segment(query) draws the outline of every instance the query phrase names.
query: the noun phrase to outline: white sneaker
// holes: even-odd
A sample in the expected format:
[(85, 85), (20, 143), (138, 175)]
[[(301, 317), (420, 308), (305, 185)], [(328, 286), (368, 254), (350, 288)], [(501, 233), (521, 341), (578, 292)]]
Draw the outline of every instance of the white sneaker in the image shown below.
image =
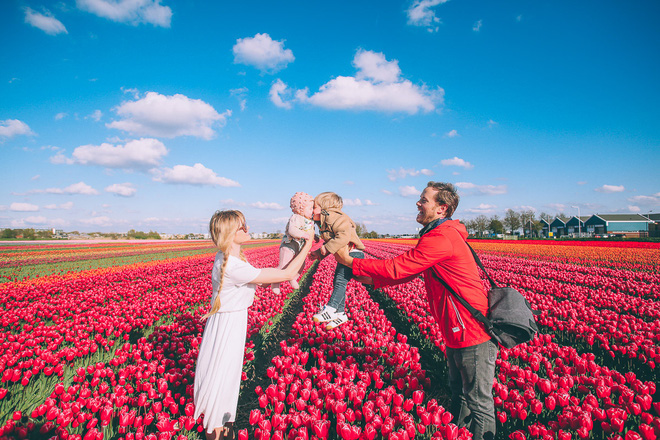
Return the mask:
[(278, 294), (280, 293), (280, 283), (275, 283), (271, 285), (271, 289), (273, 293)]
[(313, 316), (313, 320), (318, 323), (330, 321), (336, 318), (336, 308), (326, 305), (320, 311)]
[(335, 315), (336, 317), (332, 320), (327, 323), (326, 329), (329, 330), (333, 329), (345, 323), (349, 320), (345, 312), (340, 312), (342, 313), (336, 313)]

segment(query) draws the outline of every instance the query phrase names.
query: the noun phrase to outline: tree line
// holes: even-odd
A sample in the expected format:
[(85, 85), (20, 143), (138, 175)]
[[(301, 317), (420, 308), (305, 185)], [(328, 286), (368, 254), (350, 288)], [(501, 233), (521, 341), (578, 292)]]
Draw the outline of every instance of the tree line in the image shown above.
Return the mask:
[(503, 218), (496, 215), (489, 217), (482, 214), (471, 220), (463, 221), (469, 233), (478, 236), (484, 236), (488, 232), (490, 235), (507, 233), (513, 235), (522, 229), (524, 235), (533, 236), (540, 236), (543, 228), (542, 219), (549, 223), (555, 218), (559, 218), (566, 222), (570, 217), (562, 213), (559, 213), (553, 216), (544, 212), (537, 215), (533, 210), (527, 210), (515, 211), (511, 209), (507, 209)]

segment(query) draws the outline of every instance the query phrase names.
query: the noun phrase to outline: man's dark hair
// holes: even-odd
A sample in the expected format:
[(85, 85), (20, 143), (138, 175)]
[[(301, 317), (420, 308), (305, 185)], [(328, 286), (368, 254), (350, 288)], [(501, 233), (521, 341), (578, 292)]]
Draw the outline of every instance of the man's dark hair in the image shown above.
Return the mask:
[(454, 185), (450, 183), (429, 181), (426, 187), (430, 187), (437, 191), (436, 198), (436, 202), (441, 205), (447, 205), (446, 217), (451, 217), (455, 211), (459, 203), (460, 198)]

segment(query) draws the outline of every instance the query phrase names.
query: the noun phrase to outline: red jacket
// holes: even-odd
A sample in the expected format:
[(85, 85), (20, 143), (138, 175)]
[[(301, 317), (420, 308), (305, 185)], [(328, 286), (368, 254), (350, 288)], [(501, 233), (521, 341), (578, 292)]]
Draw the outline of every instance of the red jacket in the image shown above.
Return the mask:
[(447, 346), (451, 348), (461, 348), (480, 344), (490, 339), (482, 324), (474, 318), (432, 274), (432, 270), (475, 308), (487, 316), (488, 302), (487, 293), (483, 287), (475, 260), (465, 241), (468, 234), (465, 227), (457, 220), (447, 220), (422, 236), (415, 247), (390, 260), (353, 259), (353, 274), (359, 276), (368, 276), (373, 278), (375, 287), (407, 282), (419, 274), (424, 273), (426, 291), (432, 314), (441, 327)]

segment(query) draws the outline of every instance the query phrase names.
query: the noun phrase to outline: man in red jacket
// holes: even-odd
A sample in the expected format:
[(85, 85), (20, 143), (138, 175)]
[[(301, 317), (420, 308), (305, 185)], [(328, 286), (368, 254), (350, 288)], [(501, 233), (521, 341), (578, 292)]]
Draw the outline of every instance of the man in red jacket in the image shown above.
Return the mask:
[(446, 355), (449, 368), (449, 384), (452, 394), (451, 412), (454, 416), (454, 421), (459, 427), (467, 426), (475, 439), (494, 439), (496, 428), (492, 389), (498, 348), (479, 321), (452, 296), (436, 277), (440, 277), (476, 309), (487, 316), (488, 302), (487, 293), (483, 288), (476, 263), (465, 241), (468, 234), (464, 225), (450, 218), (458, 205), (459, 199), (456, 188), (451, 183), (429, 182), (417, 202), (418, 214), (415, 220), (425, 227), (420, 231), (420, 239), (414, 248), (390, 260), (354, 259), (343, 252), (335, 255), (339, 262), (352, 268), (355, 276), (361, 281), (374, 284), (375, 288), (407, 282), (423, 272), (428, 300), (432, 314), (441, 328), (446, 344)]

